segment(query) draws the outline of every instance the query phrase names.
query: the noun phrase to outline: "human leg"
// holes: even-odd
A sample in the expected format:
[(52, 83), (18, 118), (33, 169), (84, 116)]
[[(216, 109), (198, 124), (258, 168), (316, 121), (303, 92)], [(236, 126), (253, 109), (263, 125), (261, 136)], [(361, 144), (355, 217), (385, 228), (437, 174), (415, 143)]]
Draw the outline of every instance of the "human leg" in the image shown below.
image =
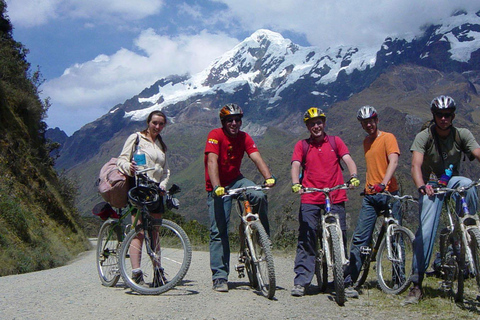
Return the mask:
[(315, 260), (317, 236), (317, 232), (319, 225), (319, 216), (321, 208), (321, 205), (305, 204), (301, 204), (299, 212), (299, 231), (294, 271), (296, 275), (294, 279), (294, 285), (304, 287), (311, 283), (315, 270)]
[(210, 265), (212, 273), (212, 280), (219, 279), (228, 279), (229, 269), (230, 253), (228, 233), (228, 227), (230, 216), (232, 200), (228, 197), (224, 198), (217, 197), (213, 197), (213, 193), (209, 192), (207, 200), (210, 218), (210, 240), (209, 244), (210, 250)]

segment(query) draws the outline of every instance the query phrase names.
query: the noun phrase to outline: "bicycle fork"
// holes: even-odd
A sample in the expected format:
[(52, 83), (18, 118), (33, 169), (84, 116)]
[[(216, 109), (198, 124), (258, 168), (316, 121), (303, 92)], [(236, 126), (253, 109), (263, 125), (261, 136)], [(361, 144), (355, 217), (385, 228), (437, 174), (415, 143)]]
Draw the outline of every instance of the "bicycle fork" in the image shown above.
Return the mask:
[(330, 251), (328, 239), (331, 237), (329, 230), (329, 227), (334, 226), (337, 231), (341, 246), (341, 255), (342, 265), (347, 265), (349, 262), (345, 255), (345, 252), (343, 244), (344, 242), (343, 236), (341, 228), (339, 224), (338, 216), (329, 212), (321, 216), (321, 222), (323, 227), (322, 238), (323, 245), (324, 249), (324, 253), (327, 263), (329, 267), (333, 267), (334, 263), (333, 262), (332, 254)]

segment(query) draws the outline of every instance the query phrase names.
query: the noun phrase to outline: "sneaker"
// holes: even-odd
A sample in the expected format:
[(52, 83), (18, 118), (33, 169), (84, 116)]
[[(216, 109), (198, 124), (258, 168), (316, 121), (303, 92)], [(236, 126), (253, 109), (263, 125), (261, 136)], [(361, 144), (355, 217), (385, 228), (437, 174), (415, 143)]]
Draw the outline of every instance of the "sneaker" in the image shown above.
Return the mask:
[(299, 297), (304, 296), (305, 290), (306, 289), (302, 286), (300, 285), (296, 285), (292, 288), (291, 292), (291, 295), (294, 296)]
[(146, 284), (145, 283), (143, 277), (143, 272), (141, 271), (137, 272), (132, 272), (132, 280), (136, 283), (140, 285)]
[(413, 304), (417, 304), (422, 297), (422, 291), (418, 285), (414, 285), (410, 290), (403, 303), (403, 305)]
[(359, 293), (353, 286), (349, 286), (345, 288), (345, 296), (348, 298), (355, 298), (355, 299), (359, 298)]
[(218, 278), (220, 279), (217, 279), (213, 280), (213, 290), (217, 291), (218, 292), (228, 292), (228, 283), (226, 279)]

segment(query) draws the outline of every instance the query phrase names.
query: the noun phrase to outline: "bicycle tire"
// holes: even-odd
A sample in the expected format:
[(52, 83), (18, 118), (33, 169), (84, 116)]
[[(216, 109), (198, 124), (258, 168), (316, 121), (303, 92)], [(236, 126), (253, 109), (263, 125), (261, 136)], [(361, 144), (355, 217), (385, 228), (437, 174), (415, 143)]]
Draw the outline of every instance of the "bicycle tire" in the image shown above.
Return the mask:
[(183, 229), (177, 224), (166, 219), (162, 219), (160, 224), (154, 224), (152, 227), (158, 229), (159, 236), (154, 241), (154, 246), (156, 252), (160, 252), (160, 259), (161, 267), (156, 266), (152, 258), (148, 255), (145, 243), (141, 245), (141, 260), (140, 264), (143, 274), (143, 281), (137, 283), (132, 277), (132, 266), (130, 260), (130, 250), (131, 244), (138, 234), (143, 232), (143, 229), (139, 226), (130, 231), (123, 243), (121, 248), (119, 264), (121, 275), (126, 285), (136, 292), (145, 295), (157, 295), (165, 292), (171, 289), (175, 286), (183, 279), (187, 272), (191, 262), (192, 250), (189, 238)]
[(480, 292), (480, 230), (476, 227), (468, 229), (468, 231), (471, 237), (470, 248), (472, 253), (473, 261), (475, 269), (474, 271), (475, 273), (475, 277), (478, 289)]
[[(454, 261), (456, 264), (456, 278), (450, 291), (456, 303), (463, 303), (464, 291), (464, 281), (465, 259), (465, 248), (462, 240), (458, 240), (458, 246), (457, 250), (460, 249), (460, 251), (456, 257)], [(450, 241), (451, 245), (454, 246), (456, 242), (455, 237), (451, 236)]]
[(332, 253), (333, 265), (333, 273), (335, 292), (335, 300), (339, 306), (343, 306), (346, 298), (345, 293), (345, 289), (343, 269), (342, 254), (343, 246), (341, 243), (339, 235), (336, 226), (329, 226), (330, 239), (329, 240), (330, 252)]
[(317, 237), (317, 245), (315, 261), (315, 275), (317, 280), (317, 284), (320, 292), (325, 292), (328, 284), (328, 268), (326, 259), (322, 244), (323, 240), (320, 233)]
[(98, 274), (103, 286), (112, 287), (118, 283), (120, 276), (118, 265), (118, 260), (121, 242), (123, 233), (120, 231), (121, 227), (116, 220), (108, 219), (101, 226), (97, 240), (96, 257), (96, 262)]
[(257, 260), (252, 262), (255, 266), (257, 282), (257, 289), (265, 296), (269, 299), (273, 299), (276, 288), (276, 283), (273, 257), (270, 239), (259, 219), (251, 224), (252, 232), (252, 243), (253, 247), (252, 250)]
[(245, 258), (245, 267), (250, 286), (253, 288), (257, 288), (258, 286), (258, 281), (256, 275), (256, 270), (255, 265), (253, 262), (251, 253), (249, 248), (247, 239), (245, 237), (244, 243), (244, 247), (243, 254)]
[(389, 255), (387, 245), (387, 233), (383, 238), (378, 251), (376, 262), (376, 269), (378, 284), (384, 293), (397, 295), (404, 292), (409, 286), (411, 282), (410, 277), (412, 273), (413, 249), (413, 242), (415, 238), (414, 234), (407, 228), (400, 226), (394, 226), (394, 230), (390, 240), (392, 256), (390, 258)]

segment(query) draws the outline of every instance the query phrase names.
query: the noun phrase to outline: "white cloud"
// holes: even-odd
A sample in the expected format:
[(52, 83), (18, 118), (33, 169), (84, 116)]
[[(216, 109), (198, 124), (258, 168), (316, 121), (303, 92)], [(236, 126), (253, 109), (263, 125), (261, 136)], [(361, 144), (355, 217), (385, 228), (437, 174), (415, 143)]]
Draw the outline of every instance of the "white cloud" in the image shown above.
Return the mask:
[[(161, 78), (173, 74), (197, 73), (207, 67), (212, 61), (237, 44), (238, 40), (223, 34), (211, 34), (204, 31), (197, 35), (172, 37), (158, 35), (151, 28), (142, 32), (134, 42), (141, 54), (123, 48), (111, 55), (101, 54), (91, 61), (76, 64), (66, 69), (62, 76), (46, 82), (42, 87), (44, 96), (49, 96), (53, 105), (49, 111), (49, 115), (57, 113), (62, 109), (69, 109), (63, 116), (75, 114), (91, 109), (88, 113), (88, 121), (92, 121), (104, 114), (116, 104), (121, 103), (135, 95)], [(80, 127), (78, 123), (72, 123), (66, 124), (64, 119), (59, 124), (54, 116), (50, 116), (47, 120), (50, 127), (59, 126), (69, 134)]]
[(80, 0), (6, 0), (7, 6), (8, 14), (17, 27), (31, 27), (43, 25), (54, 19), (63, 18), (83, 18), (89, 20), (99, 20), (103, 21), (111, 19), (115, 21), (119, 19), (124, 20), (138, 20), (153, 15), (158, 14), (164, 5), (164, 0)]
[(468, 0), (422, 0), (347, 0), (307, 0), (303, 1), (289, 0), (262, 1), (250, 0), (239, 1), (234, 0), (217, 0), (228, 5), (231, 13), (239, 19), (244, 29), (254, 31), (260, 28), (270, 28), (275, 31), (280, 32), (288, 30), (303, 34), (311, 44), (323, 48), (339, 45), (379, 45), (388, 36), (419, 33), (421, 27), (427, 23), (437, 22), (442, 18), (450, 16), (455, 10), (462, 8), (471, 11), (476, 11), (480, 9), (480, 2)]

